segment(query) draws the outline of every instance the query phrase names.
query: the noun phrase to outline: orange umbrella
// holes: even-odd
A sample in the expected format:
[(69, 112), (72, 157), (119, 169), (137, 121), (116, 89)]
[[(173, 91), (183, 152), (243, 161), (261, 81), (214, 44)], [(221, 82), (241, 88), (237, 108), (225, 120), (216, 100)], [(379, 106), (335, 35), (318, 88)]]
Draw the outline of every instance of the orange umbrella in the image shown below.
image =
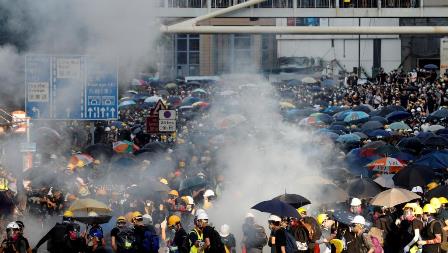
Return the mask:
[(118, 153), (122, 154), (127, 153), (131, 153), (134, 151), (140, 150), (139, 149), (139, 147), (133, 143), (129, 141), (119, 141), (113, 143), (113, 150)]
[(384, 157), (367, 164), (367, 167), (372, 170), (380, 172), (384, 174), (396, 173), (400, 171), (405, 165), (405, 164), (394, 158), (390, 157)]
[(67, 166), (69, 169), (73, 170), (76, 168), (81, 168), (86, 166), (94, 162), (95, 161), (94, 158), (89, 155), (85, 154), (76, 154), (71, 157)]

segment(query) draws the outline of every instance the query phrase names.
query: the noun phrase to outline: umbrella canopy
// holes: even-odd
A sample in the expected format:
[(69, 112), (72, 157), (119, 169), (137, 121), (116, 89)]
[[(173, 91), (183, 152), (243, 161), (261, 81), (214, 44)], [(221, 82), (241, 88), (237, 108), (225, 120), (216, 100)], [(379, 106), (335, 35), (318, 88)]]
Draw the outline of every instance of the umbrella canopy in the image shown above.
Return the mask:
[(402, 130), (407, 130), (411, 129), (408, 125), (401, 121), (399, 122), (395, 122), (389, 125), (389, 128), (395, 131)]
[(413, 153), (414, 154), (419, 154), (423, 147), (423, 145), (419, 138), (413, 137), (407, 137), (409, 138), (404, 138), (400, 140), (400, 141), (397, 145), (398, 148), (403, 151), (409, 151)]
[(384, 127), (383, 123), (382, 123), (378, 121), (373, 121), (369, 120), (371, 121), (366, 122), (361, 126), (361, 130), (364, 132), (367, 132), (379, 129), (382, 129)]
[(76, 168), (82, 168), (93, 163), (94, 162), (94, 158), (89, 155), (85, 154), (76, 154), (71, 157), (67, 166), (69, 169), (73, 170)]
[(414, 162), (414, 164), (420, 165), (424, 165), (428, 167), (430, 167), (436, 170), (445, 170), (448, 166), (448, 151), (446, 150), (442, 150), (438, 151), (435, 151), (424, 155)]
[(437, 119), (448, 118), (448, 109), (444, 108), (442, 108), (430, 114), (429, 117)]
[(342, 135), (337, 138), (336, 141), (340, 143), (357, 143), (361, 141), (361, 139), (358, 135), (354, 134), (344, 134), (346, 135)]
[(365, 133), (370, 137), (381, 138), (385, 138), (393, 136), (392, 135), (391, 133), (385, 130), (379, 129), (375, 130)]
[(209, 107), (210, 105), (209, 103), (201, 101), (200, 101), (198, 102), (197, 102), (193, 104), (192, 103), (193, 108), (198, 108), (205, 109)]
[(271, 199), (273, 200), (269, 200), (261, 202), (255, 205), (251, 208), (259, 211), (268, 213), (276, 215), (282, 217), (288, 217), (301, 218), (299, 214), (296, 209), (292, 206), (284, 202), (277, 199)]
[[(346, 210), (335, 210), (332, 215), (333, 219), (338, 222), (347, 225), (351, 225), (351, 224), (353, 220), (356, 215)], [(372, 225), (372, 223), (368, 221), (366, 221), (366, 227), (371, 227)]]
[(437, 65), (433, 64), (428, 64), (424, 65), (424, 68), (427, 69), (433, 69), (431, 70), (439, 69), (439, 67)]
[(91, 225), (96, 224), (106, 224), (111, 220), (112, 216), (110, 215), (99, 215), (101, 216), (91, 217), (74, 217), (74, 220), (76, 220), (82, 223)]
[(430, 199), (436, 197), (443, 197), (448, 198), (448, 185), (441, 185), (427, 192), (426, 195), (425, 195), (427, 199)]
[(352, 110), (357, 111), (362, 111), (368, 113), (369, 113), (375, 109), (371, 106), (367, 104), (361, 104), (352, 108), (354, 109)]
[(204, 89), (198, 88), (196, 89), (195, 89), (191, 92), (192, 96), (202, 96), (207, 94), (207, 93)]
[(357, 135), (362, 139), (368, 139), (369, 137), (365, 134), (361, 132), (353, 132), (353, 134)]
[(132, 153), (135, 151), (139, 150), (139, 147), (137, 146), (133, 143), (125, 140), (126, 141), (122, 141), (114, 142), (113, 145), (113, 150), (118, 153), (123, 154), (127, 154)]
[(388, 122), (392, 123), (392, 122), (404, 120), (412, 116), (411, 115), (411, 114), (405, 111), (395, 111), (388, 114), (387, 114), (385, 118), (389, 121)]
[(144, 101), (144, 103), (154, 104), (158, 102), (160, 100), (162, 100), (162, 98), (158, 96), (150, 96), (152, 97), (147, 97)]
[(434, 171), (430, 168), (425, 166), (413, 165), (409, 165), (404, 168), (400, 171), (393, 177), (394, 183), (397, 186), (408, 189), (411, 189), (416, 186), (420, 186), (424, 188), (429, 183), (434, 180), (436, 176)]
[(176, 83), (168, 83), (163, 87), (168, 90), (171, 89), (177, 89), (177, 87), (178, 87)]
[(423, 144), (428, 147), (437, 148), (444, 148), (448, 147), (448, 139), (444, 137), (440, 136), (432, 136), (423, 141)]
[(79, 199), (73, 202), (73, 203), (69, 208), (70, 211), (75, 212), (87, 212), (87, 213), (91, 211), (105, 213), (110, 213), (111, 209), (105, 204), (99, 201), (93, 199), (87, 198), (85, 199)]
[(302, 196), (297, 194), (286, 194), (286, 193), (273, 198), (282, 201), (292, 206), (297, 209), (298, 208), (307, 205), (312, 203), (309, 200)]
[(182, 180), (180, 184), (179, 191), (182, 195), (183, 194), (189, 191), (192, 191), (196, 189), (200, 189), (206, 186), (207, 182), (201, 177), (196, 176), (194, 177), (187, 178), (183, 180)]
[(295, 105), (289, 102), (283, 101), (281, 102), (279, 102), (279, 104), (280, 108), (285, 109), (295, 109), (296, 107)]
[(379, 116), (373, 116), (368, 120), (373, 121), (377, 121), (383, 124), (383, 125), (388, 123), (387, 119), (383, 117)]
[(372, 170), (387, 174), (394, 173), (395, 173), (401, 170), (405, 165), (396, 159), (394, 158), (389, 157), (385, 157), (374, 161), (368, 164), (367, 167)]
[(397, 205), (409, 202), (413, 200), (421, 198), (420, 197), (420, 196), (412, 192), (405, 189), (399, 188), (394, 188), (387, 190), (380, 193), (371, 200), (371, 205), (378, 206), (386, 207), (388, 208), (393, 207)]
[(312, 84), (317, 83), (317, 79), (316, 81), (313, 77), (306, 77), (302, 79), (301, 82), (305, 84)]
[(362, 199), (370, 198), (375, 196), (379, 193), (381, 192), (381, 188), (372, 180), (368, 178), (359, 178), (353, 180), (349, 182), (347, 189), (348, 194), (350, 197), (354, 197)]
[(184, 106), (188, 106), (200, 101), (200, 99), (196, 97), (187, 97), (183, 99), (181, 105)]
[(395, 186), (393, 179), (394, 174), (384, 174), (382, 175), (381, 175), (374, 180), (374, 182), (381, 186), (381, 187), (386, 188), (394, 188)]
[(389, 156), (387, 155), (395, 154), (400, 152), (400, 150), (394, 146), (389, 144), (388, 144), (381, 146), (375, 149), (375, 154), (380, 155)]
[(122, 102), (117, 106), (120, 108), (122, 108), (134, 106), (136, 105), (136, 102), (133, 100), (127, 100)]
[(424, 130), (431, 132), (436, 132), (440, 130), (444, 129), (444, 127), (440, 125), (431, 125), (429, 126), (425, 129), (423, 128), (425, 127), (422, 127)]
[(349, 124), (354, 124), (368, 121), (369, 115), (366, 113), (362, 111), (354, 111), (347, 113), (347, 114), (344, 118), (344, 122), (351, 123)]

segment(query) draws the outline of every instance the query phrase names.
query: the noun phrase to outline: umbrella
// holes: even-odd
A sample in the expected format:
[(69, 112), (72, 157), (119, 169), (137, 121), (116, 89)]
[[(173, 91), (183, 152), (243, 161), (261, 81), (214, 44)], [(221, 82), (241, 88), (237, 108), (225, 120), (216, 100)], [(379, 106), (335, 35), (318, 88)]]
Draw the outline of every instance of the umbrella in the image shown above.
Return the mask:
[(69, 208), (70, 211), (75, 212), (85, 212), (87, 213), (92, 211), (97, 212), (106, 213), (110, 213), (111, 209), (105, 204), (96, 200), (88, 198), (84, 199), (79, 199), (73, 202), (73, 203)]
[(365, 134), (361, 132), (354, 132), (353, 134), (357, 135), (362, 139), (368, 139), (369, 137)]
[(102, 143), (98, 143), (96, 144), (90, 145), (85, 148), (84, 151), (85, 153), (90, 155), (95, 158), (110, 158), (113, 156), (114, 152), (111, 146), (107, 144)]
[(430, 137), (435, 136), (437, 135), (431, 132), (421, 132), (417, 134), (416, 137), (417, 138), (422, 142), (429, 138)]
[(407, 130), (411, 129), (408, 125), (401, 121), (399, 122), (395, 122), (389, 125), (389, 128), (395, 131), (400, 130)]
[(299, 214), (296, 209), (292, 206), (284, 202), (277, 199), (271, 199), (273, 200), (269, 200), (261, 202), (255, 205), (251, 208), (259, 211), (264, 212), (270, 213), (281, 217), (288, 217), (301, 218)]
[(374, 171), (377, 171), (383, 173), (389, 174), (391, 173), (395, 173), (401, 170), (405, 165), (401, 163), (401, 162), (394, 158), (389, 157), (385, 157), (374, 161), (368, 164), (367, 165), (368, 168)]
[(312, 117), (313, 117), (326, 124), (329, 124), (333, 122), (333, 118), (330, 115), (322, 113), (314, 113), (309, 116)]
[(207, 93), (204, 89), (198, 88), (196, 89), (195, 89), (191, 92), (192, 96), (199, 96), (207, 94)]
[[(345, 117), (349, 114), (348, 113), (352, 112), (352, 110), (350, 109), (345, 109), (345, 110), (338, 112), (332, 116), (334, 117), (336, 121), (340, 121), (344, 122)], [(346, 121), (345, 123), (347, 124)]]
[(301, 82), (305, 84), (313, 84), (318, 82), (314, 79), (315, 78), (310, 77), (306, 77), (302, 79)]
[(76, 220), (82, 223), (91, 225), (94, 224), (106, 224), (111, 220), (112, 216), (110, 215), (98, 215), (100, 216), (92, 217), (74, 217), (74, 220)]
[(411, 189), (416, 186), (420, 186), (424, 188), (427, 184), (431, 182), (436, 176), (434, 171), (430, 168), (425, 166), (417, 165), (410, 165), (405, 167), (400, 171), (393, 176), (394, 184), (397, 186), (408, 189)]
[(439, 67), (437, 65), (433, 64), (428, 64), (424, 65), (424, 68), (427, 69), (439, 69)]
[(423, 147), (423, 145), (419, 139), (415, 137), (408, 137), (410, 138), (405, 138), (401, 139), (399, 143), (397, 145), (398, 148), (403, 151), (410, 151), (414, 154), (419, 154)]
[(346, 135), (342, 135), (337, 138), (336, 141), (340, 143), (357, 143), (361, 141), (361, 139), (358, 135), (354, 134), (344, 134)]
[(381, 175), (374, 180), (374, 182), (381, 186), (381, 187), (386, 188), (394, 188), (395, 186), (393, 179), (394, 174), (384, 174), (382, 175)]
[(289, 194), (285, 193), (274, 198), (275, 199), (282, 201), (294, 207), (294, 208), (298, 208), (307, 205), (312, 203), (309, 200), (302, 196), (297, 194)]
[(440, 125), (431, 125), (427, 127), (426, 130), (430, 132), (436, 132), (440, 130), (444, 129), (444, 127)]
[(201, 101), (200, 101), (198, 102), (197, 102), (193, 104), (192, 103), (193, 108), (198, 108), (205, 109), (209, 107), (210, 105), (209, 103)]
[[(338, 131), (345, 133), (349, 132), (348, 131), (348, 130), (345, 126), (341, 125), (338, 125), (334, 124), (332, 125), (328, 128), (329, 130)], [(336, 123), (335, 121), (334, 123)]]
[(285, 109), (295, 109), (296, 107), (295, 105), (289, 102), (288, 102), (282, 101), (284, 102), (279, 102), (279, 104), (280, 108)]
[(394, 146), (389, 144), (385, 144), (387, 145), (381, 146), (375, 149), (375, 153), (378, 155), (386, 155), (386, 156), (391, 154), (395, 154), (400, 152), (400, 150)]
[(73, 170), (76, 168), (81, 168), (86, 166), (94, 162), (94, 158), (89, 155), (85, 154), (76, 154), (71, 157), (67, 166), (69, 169)]
[(165, 85), (164, 88), (168, 90), (171, 89), (177, 89), (177, 87), (178, 87), (176, 83), (169, 83)]
[(438, 151), (435, 151), (424, 155), (414, 162), (414, 164), (420, 165), (424, 165), (428, 167), (430, 167), (436, 170), (445, 170), (448, 166), (448, 151), (446, 150), (442, 150)]
[(370, 137), (381, 138), (385, 138), (393, 136), (392, 135), (391, 133), (385, 130), (379, 129), (375, 130), (365, 133)]
[(217, 128), (222, 129), (226, 129), (235, 127), (247, 121), (246, 117), (240, 114), (232, 114), (230, 115), (225, 117), (217, 122)]
[(368, 178), (364, 178), (360, 177), (362, 178), (355, 179), (349, 182), (347, 189), (348, 195), (351, 197), (356, 197), (361, 199), (370, 198), (375, 196), (379, 193), (381, 192), (381, 188), (372, 180)]
[(133, 100), (128, 100), (121, 102), (118, 106), (119, 108), (123, 108), (133, 106), (137, 105), (135, 104), (137, 103)]
[(448, 118), (448, 109), (444, 108), (442, 108), (438, 110), (432, 113), (431, 113), (429, 117), (435, 118), (437, 119)]
[(432, 147), (437, 148), (437, 147), (444, 148), (448, 147), (448, 139), (445, 138), (441, 136), (432, 136), (423, 141), (423, 144), (428, 147)]
[(381, 122), (377, 121), (367, 121), (369, 122), (365, 122), (361, 127), (361, 130), (364, 132), (372, 131), (373, 130), (382, 129), (384, 126)]
[(187, 97), (183, 99), (181, 105), (184, 106), (188, 106), (200, 101), (202, 101), (199, 98), (195, 97)]
[[(352, 224), (352, 222), (354, 218), (356, 215), (346, 210), (335, 210), (332, 215), (332, 218), (336, 221), (343, 224), (348, 225)], [(365, 226), (367, 227), (371, 227), (372, 225), (372, 223), (368, 221), (367, 220)]]
[(392, 122), (404, 120), (412, 116), (411, 115), (411, 114), (405, 111), (395, 111), (388, 114), (387, 114), (385, 118), (389, 121), (388, 122), (392, 123)]
[(331, 115), (339, 112), (344, 111), (347, 109), (341, 106), (330, 106), (321, 111), (324, 113), (330, 114)]
[(429, 199), (436, 197), (444, 197), (448, 198), (448, 185), (441, 185), (429, 191), (425, 194), (426, 198)]
[(353, 112), (348, 112), (346, 116), (344, 118), (344, 122), (351, 123), (349, 124), (354, 124), (368, 121), (369, 115), (366, 113), (362, 111), (351, 111)]
[(372, 107), (369, 105), (366, 104), (363, 104), (353, 107), (353, 110), (356, 111), (362, 111), (366, 113), (369, 113), (374, 110), (373, 107)]
[(207, 182), (201, 177), (196, 176), (194, 177), (187, 178), (181, 181), (179, 189), (179, 192), (182, 194), (195, 189), (200, 189), (206, 186)]
[(373, 141), (371, 142), (370, 142), (366, 144), (361, 148), (365, 149), (376, 149), (387, 144), (386, 142), (382, 141)]
[(144, 101), (144, 103), (154, 104), (158, 102), (160, 100), (162, 100), (162, 98), (158, 96), (153, 96), (146, 98)]
[(131, 153), (139, 149), (140, 148), (133, 143), (129, 141), (123, 140), (125, 141), (121, 141), (115, 142), (113, 144), (113, 150), (118, 153), (124, 154), (127, 153)]
[(377, 121), (383, 124), (383, 125), (388, 123), (387, 119), (383, 117), (379, 116), (373, 116), (368, 120), (373, 121)]
[(409, 202), (413, 200), (421, 198), (420, 197), (420, 196), (412, 192), (405, 189), (399, 188), (394, 188), (387, 190), (380, 193), (371, 200), (371, 205), (378, 206), (386, 207), (388, 208), (393, 207), (397, 205)]

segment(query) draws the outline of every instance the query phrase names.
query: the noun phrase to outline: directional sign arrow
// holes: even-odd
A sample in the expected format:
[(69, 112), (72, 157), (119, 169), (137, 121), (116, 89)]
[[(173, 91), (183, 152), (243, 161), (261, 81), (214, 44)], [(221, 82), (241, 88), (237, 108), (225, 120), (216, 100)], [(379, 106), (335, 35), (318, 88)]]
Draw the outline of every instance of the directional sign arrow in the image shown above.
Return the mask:
[(70, 108), (67, 108), (66, 111), (67, 118), (70, 118), (71, 110)]
[(111, 110), (110, 110), (113, 118), (115, 115), (115, 108), (111, 108)]
[(33, 106), (32, 110), (37, 116), (37, 118), (40, 118), (40, 110), (38, 108), (34, 107)]
[(87, 111), (88, 111), (89, 118), (91, 118), (93, 110), (90, 106)]
[(106, 110), (103, 106), (100, 110), (101, 112), (101, 117), (104, 118), (104, 115)]

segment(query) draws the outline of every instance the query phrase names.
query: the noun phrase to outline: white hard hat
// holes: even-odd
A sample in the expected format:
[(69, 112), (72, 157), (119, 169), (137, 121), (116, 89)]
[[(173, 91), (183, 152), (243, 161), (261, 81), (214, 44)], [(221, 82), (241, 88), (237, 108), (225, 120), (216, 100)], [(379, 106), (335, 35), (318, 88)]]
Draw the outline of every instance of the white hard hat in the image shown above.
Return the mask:
[(354, 224), (358, 224), (365, 225), (365, 218), (363, 216), (359, 215), (358, 215), (354, 217), (351, 223)]
[(209, 189), (210, 190), (206, 190), (203, 195), (204, 197), (208, 197), (215, 196), (215, 195), (214, 191)]
[(251, 213), (250, 212), (246, 214), (245, 218), (255, 218), (255, 216)]
[(15, 222), (10, 222), (7, 226), (6, 228), (9, 229), (20, 229), (19, 225)]
[(421, 186), (416, 186), (414, 187), (413, 187), (411, 191), (415, 193), (423, 193), (423, 190)]
[(143, 220), (143, 224), (147, 225), (151, 225), (153, 222), (151, 215), (147, 214), (145, 214), (142, 216)]
[(205, 213), (207, 212), (203, 209), (197, 209), (195, 213), (196, 219), (200, 214)]
[(278, 216), (276, 215), (273, 215), (271, 214), (268, 219), (268, 221), (280, 222), (281, 220), (282, 219)]
[(186, 196), (186, 198), (188, 202), (187, 204), (192, 205), (194, 205), (194, 199), (190, 196)]
[(207, 213), (203, 212), (202, 211), (199, 215), (198, 213), (197, 220), (207, 220), (209, 219)]
[(229, 225), (225, 224), (223, 224), (220, 228), (220, 229), (219, 233), (221, 237), (225, 237), (229, 236), (230, 232), (230, 228)]
[(351, 201), (351, 204), (349, 205), (354, 206), (360, 206), (361, 204), (361, 200), (357, 198), (353, 198)]
[(92, 211), (88, 213), (88, 217), (98, 217), (98, 214), (96, 212)]

